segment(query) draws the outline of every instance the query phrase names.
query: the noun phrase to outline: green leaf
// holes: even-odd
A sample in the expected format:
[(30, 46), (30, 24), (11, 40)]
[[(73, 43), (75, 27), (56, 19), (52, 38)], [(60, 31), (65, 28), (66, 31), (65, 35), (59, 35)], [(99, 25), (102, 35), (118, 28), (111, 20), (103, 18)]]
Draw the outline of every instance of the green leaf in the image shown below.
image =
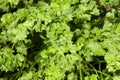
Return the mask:
[(19, 2), (19, 0), (9, 0), (7, 1), (11, 3), (9, 4), (12, 4), (17, 5)]

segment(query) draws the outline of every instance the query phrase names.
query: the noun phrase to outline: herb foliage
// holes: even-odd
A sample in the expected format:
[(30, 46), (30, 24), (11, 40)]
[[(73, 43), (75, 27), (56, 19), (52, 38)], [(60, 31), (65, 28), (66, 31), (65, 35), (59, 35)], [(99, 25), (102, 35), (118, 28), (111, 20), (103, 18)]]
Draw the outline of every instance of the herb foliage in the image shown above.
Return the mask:
[(120, 39), (120, 0), (0, 0), (0, 80), (120, 80), (120, 72), (119, 74), (120, 68)]

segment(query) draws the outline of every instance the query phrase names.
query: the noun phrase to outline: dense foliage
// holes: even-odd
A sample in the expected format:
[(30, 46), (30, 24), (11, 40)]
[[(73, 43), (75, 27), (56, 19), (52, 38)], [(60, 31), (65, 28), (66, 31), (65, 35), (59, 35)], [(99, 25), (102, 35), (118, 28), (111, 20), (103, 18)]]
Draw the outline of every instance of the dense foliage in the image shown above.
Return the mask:
[(120, 0), (0, 0), (0, 80), (120, 80), (120, 43), (119, 45), (120, 39)]

